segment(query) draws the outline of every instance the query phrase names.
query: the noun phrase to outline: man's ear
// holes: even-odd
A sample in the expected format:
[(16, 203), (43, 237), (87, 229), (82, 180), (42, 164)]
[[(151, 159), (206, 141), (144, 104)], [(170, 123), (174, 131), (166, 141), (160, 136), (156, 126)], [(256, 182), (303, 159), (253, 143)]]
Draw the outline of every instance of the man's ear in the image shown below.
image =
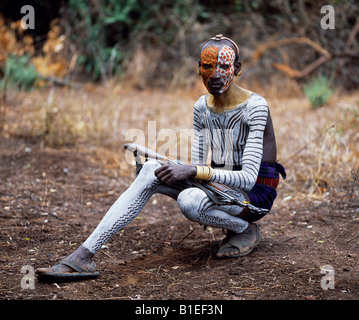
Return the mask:
[(240, 73), (241, 69), (241, 63), (242, 62), (238, 61), (236, 63), (235, 61), (234, 68), (234, 75), (236, 76)]
[(201, 62), (199, 59), (198, 63), (197, 72), (200, 77), (201, 75), (201, 71), (200, 73), (201, 66)]

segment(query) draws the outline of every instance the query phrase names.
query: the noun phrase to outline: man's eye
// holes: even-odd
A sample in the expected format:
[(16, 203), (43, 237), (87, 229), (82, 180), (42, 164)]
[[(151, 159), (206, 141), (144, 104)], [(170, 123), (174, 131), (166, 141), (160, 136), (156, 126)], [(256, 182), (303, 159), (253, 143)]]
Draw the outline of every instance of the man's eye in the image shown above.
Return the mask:
[(212, 68), (212, 65), (210, 64), (204, 64), (202, 65), (203, 69), (208, 69)]
[(221, 64), (220, 67), (221, 69), (226, 70), (230, 68), (231, 67), (227, 64)]

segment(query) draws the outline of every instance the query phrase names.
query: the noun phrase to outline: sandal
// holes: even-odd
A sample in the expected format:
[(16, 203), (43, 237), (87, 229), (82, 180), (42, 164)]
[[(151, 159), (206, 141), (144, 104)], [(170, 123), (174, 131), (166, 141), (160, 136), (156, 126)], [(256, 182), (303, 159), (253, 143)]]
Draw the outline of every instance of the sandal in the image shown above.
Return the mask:
[[(218, 259), (219, 258), (231, 258), (242, 257), (247, 255), (252, 252), (254, 248), (258, 245), (261, 240), (261, 237), (258, 226), (254, 224), (256, 228), (256, 239), (254, 243), (249, 241), (246, 239), (241, 239), (241, 234), (242, 233), (238, 234), (232, 232), (227, 234), (227, 235), (222, 241), (220, 244), (219, 250), (217, 254)], [(236, 250), (240, 252), (238, 254), (234, 254), (226, 256), (218, 256), (218, 253), (219, 254), (229, 250), (227, 249), (238, 249)], [(246, 250), (245, 249), (245, 248), (250, 248)]]
[[(52, 283), (57, 282), (66, 282), (86, 280), (95, 278), (99, 276), (99, 273), (93, 271), (96, 266), (94, 262), (91, 262), (90, 266), (86, 269), (78, 265), (73, 262), (66, 260), (61, 260), (58, 264), (51, 268), (53, 271), (43, 273), (37, 275), (38, 280), (42, 282)], [(73, 268), (74, 272), (59, 272), (59, 268), (62, 264), (63, 265)]]

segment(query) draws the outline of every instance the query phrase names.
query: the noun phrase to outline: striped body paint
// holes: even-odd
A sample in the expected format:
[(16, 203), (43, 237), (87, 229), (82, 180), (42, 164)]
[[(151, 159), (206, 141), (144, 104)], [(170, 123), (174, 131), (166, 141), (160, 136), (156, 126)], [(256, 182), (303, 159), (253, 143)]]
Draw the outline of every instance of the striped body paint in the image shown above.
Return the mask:
[[(202, 96), (197, 102), (194, 107), (193, 120), (193, 126), (195, 131), (192, 149), (192, 163), (206, 163), (208, 154), (211, 153), (211, 162), (220, 165), (227, 165), (226, 171), (215, 167), (210, 181), (221, 183), (233, 188), (248, 191), (252, 189), (256, 182), (263, 155), (263, 138), (269, 112), (268, 106), (266, 100), (258, 94), (252, 93), (249, 99), (235, 108), (221, 114), (217, 114), (213, 112), (207, 107), (206, 96)], [(238, 171), (232, 171), (234, 167), (240, 167), (243, 169)]]

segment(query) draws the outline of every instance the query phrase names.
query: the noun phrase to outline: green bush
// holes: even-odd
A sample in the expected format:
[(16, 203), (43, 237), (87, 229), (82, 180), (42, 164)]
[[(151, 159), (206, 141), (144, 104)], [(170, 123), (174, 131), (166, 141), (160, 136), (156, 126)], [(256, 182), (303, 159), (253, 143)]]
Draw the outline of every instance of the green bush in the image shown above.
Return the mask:
[(83, 69), (94, 80), (105, 80), (121, 72), (121, 65), (123, 58), (123, 51), (122, 44), (120, 40), (122, 30), (119, 26), (127, 29), (135, 23), (130, 19), (129, 12), (137, 5), (137, 0), (123, 1), (125, 0), (101, 0), (93, 4), (87, 0), (70, 0), (68, 4), (70, 10), (66, 11), (68, 16), (67, 21), (72, 32), (70, 41), (77, 47), (77, 49), (80, 54), (77, 62)]
[(0, 82), (0, 90), (2, 91), (9, 87), (14, 88), (18, 90), (24, 90), (28, 91), (32, 90), (36, 82), (38, 74), (28, 55), (19, 56), (13, 55), (9, 55), (6, 59), (5, 65), (2, 69), (3, 77)]
[(328, 78), (322, 75), (318, 77), (313, 79), (308, 83), (304, 86), (304, 92), (306, 96), (310, 102), (313, 108), (317, 108), (322, 106), (325, 105), (333, 93), (332, 89), (330, 87), (330, 82)]
[(115, 75), (121, 74), (123, 70), (122, 64), (126, 56), (130, 57), (140, 44), (142, 47), (155, 46), (167, 52), (174, 57), (175, 62), (181, 56), (179, 50), (169, 49), (179, 47), (179, 35), (186, 33), (192, 26), (186, 24), (192, 16), (193, 21), (199, 19), (209, 19), (209, 14), (201, 4), (199, 0), (176, 0), (172, 1), (164, 0), (99, 0), (95, 2), (84, 0), (69, 0), (63, 15), (63, 21), (66, 30), (71, 30), (70, 40), (79, 55), (77, 63), (94, 80), (105, 80)]

